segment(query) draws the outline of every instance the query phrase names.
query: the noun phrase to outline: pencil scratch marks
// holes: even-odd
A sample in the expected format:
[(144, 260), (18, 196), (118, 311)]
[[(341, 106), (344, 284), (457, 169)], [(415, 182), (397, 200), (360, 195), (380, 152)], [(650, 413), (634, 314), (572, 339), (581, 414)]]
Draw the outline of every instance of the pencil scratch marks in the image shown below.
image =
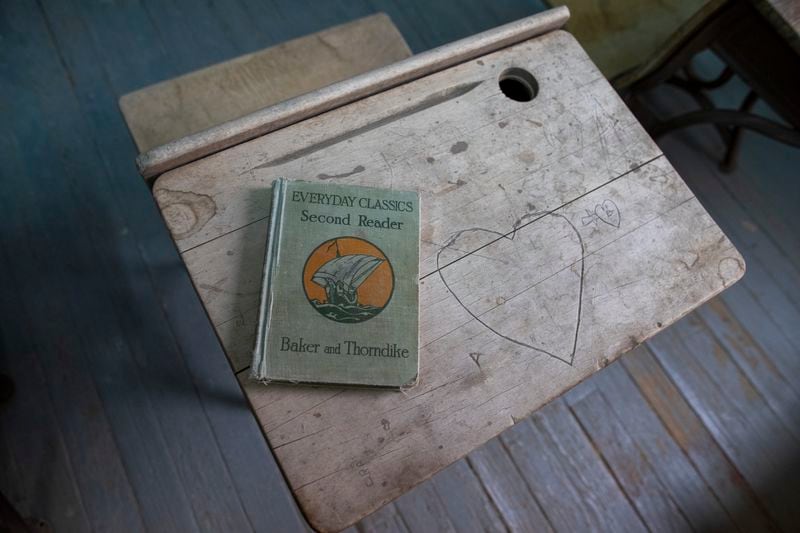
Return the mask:
[(601, 203), (596, 204), (594, 211), (586, 210), (586, 215), (582, 219), (583, 226), (585, 226), (600, 221), (612, 227), (619, 228), (621, 223), (621, 216), (618, 207), (614, 201), (609, 199), (606, 199)]
[[(469, 315), (492, 333), (508, 341), (542, 355), (551, 357), (572, 366), (575, 356), (580, 329), (585, 276), (585, 266), (586, 248), (581, 234), (568, 217), (552, 212), (534, 212), (524, 215), (515, 222), (511, 233), (502, 233), (479, 227), (464, 229), (453, 234), (438, 251), (436, 257), (436, 263), (437, 271), (442, 282), (450, 294)], [(476, 312), (457, 294), (453, 287), (448, 281), (444, 271), (447, 266), (440, 263), (442, 253), (446, 250), (456, 249), (455, 245), (459, 240), (470, 234), (479, 233), (488, 233), (504, 239), (515, 240), (519, 229), (530, 225), (548, 216), (563, 220), (569, 229), (575, 236), (580, 247), (580, 258), (576, 263), (579, 267), (579, 272), (577, 277), (578, 289), (577, 309), (572, 336), (571, 348), (567, 354), (558, 354), (539, 345), (533, 344), (534, 340), (527, 342), (510, 334), (506, 334), (500, 331), (500, 327), (489, 323), (485, 316), (492, 309), (481, 312)], [(529, 241), (520, 240), (517, 246), (524, 246), (531, 245)], [(538, 282), (523, 291), (531, 289), (542, 282)], [(470, 354), (473, 361), (480, 367), (478, 361)]]

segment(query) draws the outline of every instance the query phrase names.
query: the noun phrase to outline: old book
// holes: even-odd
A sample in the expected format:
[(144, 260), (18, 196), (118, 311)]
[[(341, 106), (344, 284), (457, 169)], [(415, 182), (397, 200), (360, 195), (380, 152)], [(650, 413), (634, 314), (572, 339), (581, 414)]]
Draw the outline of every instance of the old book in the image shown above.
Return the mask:
[(261, 296), (260, 316), (251, 372), (253, 378), (265, 382), (282, 382), (403, 388), (416, 384), (418, 373), (418, 308), (419, 198), (417, 193), (363, 187), (277, 179), (273, 185), (272, 207)]

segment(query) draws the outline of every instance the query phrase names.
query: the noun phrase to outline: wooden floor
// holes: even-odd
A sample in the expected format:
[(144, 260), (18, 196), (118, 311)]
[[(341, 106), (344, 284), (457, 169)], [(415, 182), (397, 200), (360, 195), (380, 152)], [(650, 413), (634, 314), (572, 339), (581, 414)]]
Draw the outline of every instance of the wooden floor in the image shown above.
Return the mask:
[[(133, 168), (134, 149), (116, 105), (117, 96), (142, 86), (379, 10), (388, 12), (416, 52), (540, 10), (541, 4), (522, 1), (352, 1), (304, 2), (152, 0), (0, 2), (0, 208), (0, 368), (15, 379), (17, 390), (12, 401), (0, 407), (0, 491), (25, 514), (45, 518), (56, 530), (295, 531), (304, 528), (256, 423), (246, 405), (150, 197)], [(800, 152), (748, 134), (738, 171), (721, 175), (714, 164), (723, 149), (711, 130), (698, 128), (663, 139), (664, 152), (747, 259), (748, 273), (738, 285), (550, 405), (356, 526), (359, 531), (377, 531), (796, 530), (800, 519), (800, 219)], [(687, 102), (665, 89), (652, 97), (659, 110), (674, 111)], [(719, 97), (732, 106), (743, 89), (734, 86)], [(714, 58), (704, 57), (702, 68), (714, 70)]]

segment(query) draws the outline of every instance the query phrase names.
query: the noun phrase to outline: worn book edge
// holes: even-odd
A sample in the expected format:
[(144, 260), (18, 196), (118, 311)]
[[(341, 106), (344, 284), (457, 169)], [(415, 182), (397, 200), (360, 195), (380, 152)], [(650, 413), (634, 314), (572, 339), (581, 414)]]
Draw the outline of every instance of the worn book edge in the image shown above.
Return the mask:
[(266, 375), (266, 341), (268, 337), (269, 318), (272, 308), (272, 276), (277, 257), (280, 251), (282, 216), (285, 200), (286, 179), (279, 178), (273, 183), (272, 192), (272, 204), (262, 280), (261, 301), (257, 325), (256, 340), (251, 369), (251, 377), (265, 384), (271, 381)]

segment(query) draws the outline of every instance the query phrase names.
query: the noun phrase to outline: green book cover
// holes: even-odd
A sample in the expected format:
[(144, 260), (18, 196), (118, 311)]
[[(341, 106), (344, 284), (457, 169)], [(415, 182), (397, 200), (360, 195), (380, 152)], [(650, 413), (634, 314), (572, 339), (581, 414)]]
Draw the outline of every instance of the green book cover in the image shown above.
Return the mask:
[(251, 373), (253, 378), (265, 382), (328, 384), (401, 388), (415, 385), (418, 378), (418, 313), (419, 195), (411, 192), (278, 179), (273, 184), (272, 210), (265, 262), (259, 323)]

